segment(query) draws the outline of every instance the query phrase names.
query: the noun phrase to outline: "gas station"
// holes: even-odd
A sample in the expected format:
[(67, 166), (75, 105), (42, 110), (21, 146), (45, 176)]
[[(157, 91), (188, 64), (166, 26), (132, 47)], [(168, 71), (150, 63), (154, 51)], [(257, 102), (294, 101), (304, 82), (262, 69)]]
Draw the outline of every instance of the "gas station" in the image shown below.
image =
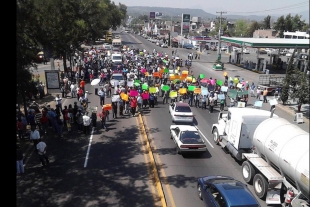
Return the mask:
[[(257, 48), (258, 50), (261, 48), (267, 48), (278, 49), (278, 54), (272, 53), (270, 54), (270, 58), (269, 63), (272, 64), (277, 62), (280, 56), (280, 49), (297, 49), (297, 53), (300, 53), (302, 49), (308, 49), (308, 58), (304, 59), (297, 57), (296, 61), (296, 65), (301, 65), (300, 71), (307, 72), (307, 66), (309, 63), (309, 48), (310, 46), (309, 39), (296, 39), (274, 38), (241, 38), (229, 37), (221, 36), (220, 40), (228, 45), (228, 51), (231, 56), (231, 62), (235, 64), (241, 64), (243, 57), (243, 51), (244, 47), (251, 48)], [(268, 73), (270, 71), (265, 69), (269, 61), (261, 57), (258, 51), (256, 60), (255, 67), (251, 68), (255, 65), (252, 63), (247, 63), (247, 68), (250, 69), (255, 69), (255, 70)], [(241, 51), (232, 51), (232, 46), (236, 47), (241, 48)]]

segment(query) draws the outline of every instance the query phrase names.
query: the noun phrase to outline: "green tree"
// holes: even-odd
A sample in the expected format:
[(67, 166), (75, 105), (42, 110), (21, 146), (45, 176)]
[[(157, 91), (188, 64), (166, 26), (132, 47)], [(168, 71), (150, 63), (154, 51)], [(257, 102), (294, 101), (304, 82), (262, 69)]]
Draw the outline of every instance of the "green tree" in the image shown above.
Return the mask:
[(270, 29), (271, 28), (270, 25), (271, 16), (269, 15), (266, 17), (265, 17), (262, 23), (263, 29)]
[(253, 21), (249, 26), (247, 29), (246, 34), (247, 37), (253, 37), (253, 33), (260, 28), (260, 24), (256, 21)]
[(247, 35), (248, 24), (247, 24), (246, 20), (240, 19), (241, 20), (237, 20), (235, 24), (235, 29), (234, 36), (238, 37), (243, 36), (243, 37)]
[(294, 70), (293, 57), (295, 56), (296, 50), (297, 49), (295, 49), (289, 61), (288, 65), (286, 69), (286, 74), (284, 79), (283, 82), (281, 97), (280, 97), (284, 105), (286, 103), (290, 95), (290, 87), (292, 83), (292, 80), (294, 80), (293, 73), (294, 75)]
[(306, 25), (305, 20), (301, 20), (301, 18), (302, 16), (297, 14), (293, 17), (292, 18), (292, 32), (299, 31), (303, 31), (304, 26)]
[(281, 38), (283, 38), (285, 29), (286, 29), (286, 27), (284, 15), (280, 16), (274, 24), (274, 29), (278, 32), (278, 36)]
[(288, 31), (293, 32), (293, 23), (291, 14), (288, 14), (285, 18), (285, 31)]
[(27, 116), (26, 94), (29, 90), (31, 85), (30, 83), (32, 78), (30, 67), (31, 68), (35, 66), (32, 62), (36, 57), (37, 53), (41, 50), (39, 42), (34, 38), (40, 35), (37, 29), (36, 30), (37, 22), (33, 15), (35, 9), (33, 1), (17, 1), (16, 8), (16, 46), (16, 75), (17, 73), (16, 79), (17, 83), (16, 92), (16, 98), (18, 103), (23, 103), (25, 113)]
[(299, 113), (302, 105), (302, 104), (306, 104), (309, 103), (309, 80), (309, 76), (302, 72), (298, 70), (295, 70), (294, 73), (294, 80), (296, 81), (291, 81), (291, 90), (289, 93), (290, 97), (297, 100), (298, 107), (298, 111)]

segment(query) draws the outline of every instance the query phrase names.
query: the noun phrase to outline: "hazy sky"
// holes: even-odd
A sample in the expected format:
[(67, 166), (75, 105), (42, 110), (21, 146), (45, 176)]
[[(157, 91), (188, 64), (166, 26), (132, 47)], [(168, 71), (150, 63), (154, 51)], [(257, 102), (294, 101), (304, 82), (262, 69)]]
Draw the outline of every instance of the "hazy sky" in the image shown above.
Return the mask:
[(214, 14), (218, 11), (224, 11), (228, 14), (251, 15), (262, 15), (283, 14), (296, 13), (305, 11), (309, 11), (309, 0), (211, 0), (161, 0), (114, 0), (115, 4), (121, 3), (127, 6), (141, 6), (160, 7), (183, 8), (198, 9), (202, 9), (206, 12)]

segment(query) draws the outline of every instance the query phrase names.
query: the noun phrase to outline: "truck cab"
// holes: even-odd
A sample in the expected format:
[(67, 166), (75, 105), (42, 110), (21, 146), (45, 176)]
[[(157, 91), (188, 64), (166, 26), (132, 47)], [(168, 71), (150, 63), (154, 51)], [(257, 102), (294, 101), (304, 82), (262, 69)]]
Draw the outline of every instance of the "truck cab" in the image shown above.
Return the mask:
[(247, 153), (252, 152), (253, 146), (253, 134), (257, 126), (263, 121), (271, 117), (271, 112), (259, 109), (249, 108), (240, 108), (230, 107), (227, 113), (220, 112), (218, 118), (218, 123), (212, 125), (211, 132), (213, 135), (213, 139), (215, 143), (220, 145), (228, 150), (236, 159), (240, 161), (244, 159), (241, 153)]

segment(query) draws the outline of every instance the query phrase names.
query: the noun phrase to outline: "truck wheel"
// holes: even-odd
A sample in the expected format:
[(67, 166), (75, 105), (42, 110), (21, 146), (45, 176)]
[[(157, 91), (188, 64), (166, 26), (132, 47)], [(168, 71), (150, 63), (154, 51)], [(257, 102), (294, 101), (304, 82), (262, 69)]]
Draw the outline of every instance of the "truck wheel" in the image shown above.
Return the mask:
[(216, 127), (213, 131), (213, 139), (216, 145), (220, 144), (219, 143), (219, 134), (217, 129)]
[(266, 179), (260, 174), (256, 174), (253, 179), (253, 185), (255, 193), (260, 199), (264, 198), (267, 192), (268, 187), (268, 183)]
[(245, 182), (250, 184), (252, 181), (255, 174), (255, 170), (252, 164), (247, 161), (244, 161), (242, 164), (242, 174), (243, 178), (245, 181)]

